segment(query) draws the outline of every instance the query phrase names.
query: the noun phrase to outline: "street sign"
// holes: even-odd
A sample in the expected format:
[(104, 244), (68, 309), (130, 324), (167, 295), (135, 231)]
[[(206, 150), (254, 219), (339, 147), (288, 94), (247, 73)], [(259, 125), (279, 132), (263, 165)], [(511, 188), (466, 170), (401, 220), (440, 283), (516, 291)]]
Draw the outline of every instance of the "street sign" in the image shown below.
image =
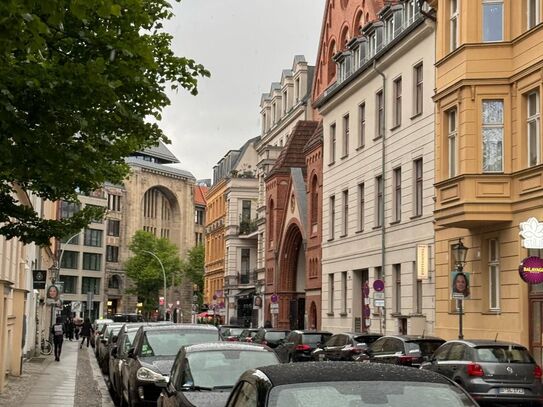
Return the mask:
[(279, 309), (277, 308), (271, 308), (270, 310), (271, 314), (277, 314), (279, 313)]
[(385, 299), (385, 293), (383, 292), (375, 292), (373, 297), (374, 299), (383, 300)]
[(374, 307), (384, 307), (385, 305), (385, 301), (384, 299), (380, 300), (382, 299), (374, 299)]
[(270, 309), (279, 309), (279, 304), (277, 303), (271, 303), (270, 305)]
[(384, 281), (380, 279), (378, 279), (373, 282), (373, 287), (375, 291), (380, 292), (384, 290), (385, 286)]
[(277, 303), (278, 301), (278, 296), (276, 294), (272, 294), (271, 297), (271, 302), (273, 303)]
[(171, 308), (173, 307), (173, 303), (168, 303), (168, 308), (172, 309)]

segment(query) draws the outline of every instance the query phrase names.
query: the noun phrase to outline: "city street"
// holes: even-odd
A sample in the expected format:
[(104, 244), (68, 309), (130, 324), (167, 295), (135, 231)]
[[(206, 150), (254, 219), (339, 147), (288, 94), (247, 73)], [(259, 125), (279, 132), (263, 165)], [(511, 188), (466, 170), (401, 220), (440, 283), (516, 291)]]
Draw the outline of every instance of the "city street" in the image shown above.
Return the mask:
[(113, 407), (113, 404), (91, 348), (84, 348), (80, 350), (77, 342), (64, 340), (60, 362), (55, 362), (53, 355), (36, 357), (23, 363), (23, 376), (11, 378), (5, 390), (0, 396), (0, 406), (39, 407)]

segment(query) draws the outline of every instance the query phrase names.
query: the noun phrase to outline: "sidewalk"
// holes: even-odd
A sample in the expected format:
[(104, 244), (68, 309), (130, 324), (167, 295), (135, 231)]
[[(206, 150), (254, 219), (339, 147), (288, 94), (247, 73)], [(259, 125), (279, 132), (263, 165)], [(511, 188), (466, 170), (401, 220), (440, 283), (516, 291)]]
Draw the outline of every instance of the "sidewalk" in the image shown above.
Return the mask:
[(92, 348), (79, 349), (79, 343), (75, 341), (71, 342), (65, 340), (63, 346), (60, 362), (54, 362), (54, 356), (41, 356), (25, 362), (23, 366), (23, 375), (19, 377), (11, 377), (5, 390), (0, 396), (0, 406), (37, 407), (113, 407), (106, 385), (95, 358)]

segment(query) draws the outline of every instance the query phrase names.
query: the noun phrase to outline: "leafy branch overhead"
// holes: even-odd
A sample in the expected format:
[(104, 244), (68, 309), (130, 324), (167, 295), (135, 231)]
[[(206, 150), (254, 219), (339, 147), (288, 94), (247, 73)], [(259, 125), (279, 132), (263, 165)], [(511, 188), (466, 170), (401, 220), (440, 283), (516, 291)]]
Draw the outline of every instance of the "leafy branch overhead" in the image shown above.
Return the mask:
[(129, 172), (124, 158), (132, 153), (168, 140), (156, 123), (150, 123), (149, 118), (160, 120), (162, 111), (170, 102), (165, 92), (167, 85), (174, 89), (182, 88), (196, 96), (198, 78), (209, 76), (209, 72), (194, 60), (174, 55), (171, 49), (172, 36), (162, 30), (162, 23), (172, 17), (170, 1), (165, 0), (2, 0), (0, 6), (0, 151), (6, 152), (0, 156), (0, 226), (0, 233), (9, 237), (20, 237), (23, 241), (47, 244), (50, 236), (62, 236), (81, 227), (96, 214), (82, 214), (60, 224), (42, 220), (34, 214), (20, 209), (21, 203), (14, 198), (13, 186), (17, 185), (24, 190), (49, 200), (77, 201), (77, 191), (84, 193), (97, 189), (106, 181), (120, 184)]

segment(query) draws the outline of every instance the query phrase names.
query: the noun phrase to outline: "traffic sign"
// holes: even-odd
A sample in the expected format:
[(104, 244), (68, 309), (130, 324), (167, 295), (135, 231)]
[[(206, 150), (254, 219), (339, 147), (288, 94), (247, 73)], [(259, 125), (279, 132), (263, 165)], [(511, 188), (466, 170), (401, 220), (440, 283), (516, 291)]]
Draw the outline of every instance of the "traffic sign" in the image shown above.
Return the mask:
[(373, 298), (375, 299), (384, 300), (385, 298), (385, 293), (381, 291), (382, 292), (375, 292)]
[(384, 300), (378, 299), (374, 299), (374, 307), (384, 307), (385, 305), (385, 300), (383, 299)]
[(277, 303), (278, 301), (278, 296), (276, 294), (272, 294), (271, 297), (271, 302), (273, 303)]
[(384, 281), (380, 279), (378, 279), (373, 282), (373, 287), (375, 291), (380, 292), (384, 290), (385, 286)]
[(277, 309), (279, 308), (279, 304), (277, 303), (271, 303), (270, 305), (270, 309)]

